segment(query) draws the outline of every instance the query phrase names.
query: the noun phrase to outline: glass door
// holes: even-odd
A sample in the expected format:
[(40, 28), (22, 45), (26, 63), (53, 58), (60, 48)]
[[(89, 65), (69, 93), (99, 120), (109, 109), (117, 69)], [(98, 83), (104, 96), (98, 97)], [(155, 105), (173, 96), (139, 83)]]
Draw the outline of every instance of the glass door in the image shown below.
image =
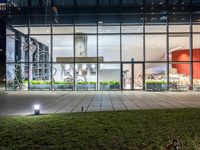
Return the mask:
[(133, 68), (132, 63), (122, 63), (122, 90), (132, 90), (133, 88)]
[(133, 74), (134, 81), (133, 79), (134, 90), (143, 90), (144, 89), (143, 82), (143, 76), (144, 78), (143, 74), (143, 70), (144, 66), (143, 63), (134, 63), (133, 66), (134, 72), (133, 70), (134, 76)]
[(122, 90), (142, 90), (144, 89), (143, 82), (143, 78), (144, 78), (143, 74), (143, 70), (144, 66), (143, 63), (122, 63)]

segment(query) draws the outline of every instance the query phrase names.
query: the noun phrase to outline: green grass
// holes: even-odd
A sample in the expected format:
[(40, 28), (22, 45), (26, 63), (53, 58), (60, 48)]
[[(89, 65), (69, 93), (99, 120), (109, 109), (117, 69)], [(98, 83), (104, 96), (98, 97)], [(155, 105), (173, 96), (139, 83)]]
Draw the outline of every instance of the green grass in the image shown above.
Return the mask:
[(82, 113), (58, 114), (35, 116), (9, 117), (0, 117), (0, 149), (54, 149), (65, 149), (74, 150), (78, 149), (85, 150), (95, 149), (108, 150), (112, 149), (116, 150), (120, 149), (125, 150), (131, 149), (136, 150), (153, 150), (162, 149), (174, 138), (179, 140), (181, 150), (196, 150), (200, 149), (200, 109), (170, 109), (168, 110), (142, 110), (128, 111), (100, 112)]

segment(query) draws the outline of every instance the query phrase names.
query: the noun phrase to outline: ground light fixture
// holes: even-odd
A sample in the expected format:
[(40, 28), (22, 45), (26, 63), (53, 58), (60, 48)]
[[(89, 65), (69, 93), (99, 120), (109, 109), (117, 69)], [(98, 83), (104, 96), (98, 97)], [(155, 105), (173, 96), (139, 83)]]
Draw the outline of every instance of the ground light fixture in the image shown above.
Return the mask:
[(36, 115), (40, 115), (40, 105), (39, 104), (35, 104), (34, 107), (34, 114)]

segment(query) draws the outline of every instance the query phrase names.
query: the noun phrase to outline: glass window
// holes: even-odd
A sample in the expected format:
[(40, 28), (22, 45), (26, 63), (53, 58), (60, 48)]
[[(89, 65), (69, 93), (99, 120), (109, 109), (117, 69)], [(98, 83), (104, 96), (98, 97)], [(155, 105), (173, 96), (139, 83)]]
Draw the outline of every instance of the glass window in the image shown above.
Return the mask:
[(84, 25), (82, 24), (87, 25), (96, 25), (97, 23), (97, 16), (95, 15), (78, 15), (76, 16), (75, 17), (75, 24), (78, 25)]
[(98, 56), (101, 57), (102, 62), (103, 61), (120, 61), (120, 35), (101, 35), (99, 36), (98, 37), (98, 41), (99, 45), (98, 54), (99, 52)]
[(97, 80), (97, 64), (95, 63), (76, 63), (75, 66), (75, 78), (76, 86), (76, 90), (96, 90)]
[(56, 6), (60, 6), (71, 7), (74, 5), (74, 0), (53, 0), (54, 2), (55, 7)]
[(46, 15), (48, 16), (30, 16), (30, 34), (51, 34), (50, 25), (50, 16)]
[(72, 64), (67, 64), (63, 63), (59, 64), (55, 63), (57, 64), (53, 64), (52, 74), (53, 76), (53, 89), (56, 90), (73, 90), (74, 88), (74, 65)]
[(193, 65), (193, 86), (194, 90), (193, 88), (194, 91), (199, 91), (200, 85), (200, 75), (199, 70), (200, 66), (200, 62), (194, 62)]
[(99, 26), (98, 32), (101, 33), (120, 33), (120, 26)]
[(8, 15), (7, 22), (8, 25), (15, 29), (19, 32), (23, 33), (24, 34), (28, 34), (28, 16), (25, 15), (21, 16), (16, 16)]
[(125, 61), (143, 61), (143, 35), (122, 35), (122, 60)]
[(144, 2), (147, 4), (153, 4), (151, 5), (157, 4), (161, 5), (165, 4), (165, 0), (148, 0)]
[(99, 15), (98, 18), (99, 20), (98, 21), (99, 25), (120, 25), (120, 20), (121, 20), (119, 15)]
[(39, 36), (30, 36), (29, 51), (29, 61), (32, 62), (49, 62), (51, 59), (51, 51), (50, 36), (46, 35), (43, 35)]
[(198, 12), (196, 12), (192, 14), (193, 22), (193, 32), (200, 32), (200, 13)]
[(102, 63), (100, 64), (99, 65), (99, 90), (120, 90), (120, 83), (121, 85), (120, 81), (121, 79), (120, 80), (121, 72), (120, 74), (121, 69), (120, 68), (120, 64), (116, 64), (112, 63), (108, 64)]
[(85, 1), (80, 0), (76, 0), (77, 6), (83, 6), (81, 7), (86, 6), (96, 6), (97, 4), (97, 0), (83, 0)]
[(140, 25), (136, 26), (138, 25), (132, 26), (127, 26), (129, 25), (125, 26), (122, 26), (121, 28), (121, 32), (124, 33), (143, 33), (143, 26), (138, 26)]
[(169, 32), (189, 32), (189, 27), (190, 29), (189, 25), (169, 25)]
[(76, 26), (75, 29), (75, 33), (79, 34), (86, 33), (97, 33), (97, 27), (95, 26)]
[(146, 61), (166, 61), (166, 56), (167, 58), (166, 52), (167, 54), (166, 43), (166, 35), (164, 34), (160, 34), (158, 35), (146, 35), (145, 38), (145, 53)]
[(146, 15), (145, 26), (145, 32), (148, 33), (162, 32), (166, 32), (166, 24), (167, 18), (166, 14), (148, 14)]
[[(144, 17), (143, 14), (138, 14), (132, 15), (122, 14), (121, 19), (122, 26), (123, 25), (142, 25), (144, 21)], [(129, 0), (128, 0), (128, 1), (132, 2)]]
[(53, 62), (60, 62), (58, 63), (65, 62), (73, 62), (74, 60), (73, 55), (74, 57), (74, 53), (73, 40), (74, 40), (73, 35), (54, 35), (53, 38)]
[(185, 91), (189, 90), (190, 80), (190, 66), (189, 62), (187, 63), (183, 62), (185, 63), (180, 62), (176, 63), (178, 62), (172, 62), (174, 63), (170, 63), (169, 68), (169, 84), (170, 90), (179, 91)]
[(189, 39), (189, 34), (169, 34), (169, 60), (172, 61), (190, 61), (190, 55), (189, 50), (190, 52)]
[(173, 5), (178, 4), (182, 4), (182, 5), (186, 4), (190, 4), (190, 0), (169, 0), (168, 3), (171, 4), (175, 4)]
[(175, 14), (170, 14), (168, 18), (169, 18), (169, 32), (189, 32), (190, 30), (189, 23), (190, 25), (190, 18), (189, 14), (179, 14), (173, 13)]
[(79, 34), (75, 35), (75, 50), (76, 62), (97, 62), (97, 37), (98, 36), (94, 35)]
[(54, 26), (53, 29), (53, 34), (73, 34), (73, 27), (71, 26)]
[(122, 5), (124, 6), (128, 6), (141, 5), (143, 4), (143, 0), (122, 0)]
[(30, 30), (31, 31), (30, 34), (51, 34), (50, 27), (31, 27)]
[(99, 0), (99, 5), (102, 6), (119, 6), (120, 4), (120, 0)]
[(6, 86), (7, 90), (28, 90), (28, 64), (26, 63), (10, 63), (12, 64), (7, 64), (6, 67)]
[(7, 36), (6, 41), (7, 39), (6, 46), (6, 54), (7, 62), (28, 62), (28, 46), (27, 37), (22, 35), (18, 32), (15, 32), (15, 35), (11, 35)]
[(145, 28), (145, 32), (148, 33), (157, 33), (155, 32), (162, 33), (166, 33), (166, 25), (146, 25)]
[(30, 63), (29, 66), (29, 78), (30, 90), (51, 90), (51, 63)]
[(166, 90), (167, 88), (167, 64), (165, 63), (146, 63), (145, 66), (145, 78), (146, 90), (150, 90), (153, 91), (151, 90), (155, 91), (153, 90), (159, 91)]
[[(73, 25), (74, 23), (74, 16), (68, 15), (62, 15), (55, 13), (54, 12), (53, 20), (53, 24), (54, 26), (59, 25)], [(59, 12), (60, 14), (60, 11)]]
[(193, 61), (200, 61), (200, 39), (199, 41), (200, 37), (200, 34), (193, 34)]

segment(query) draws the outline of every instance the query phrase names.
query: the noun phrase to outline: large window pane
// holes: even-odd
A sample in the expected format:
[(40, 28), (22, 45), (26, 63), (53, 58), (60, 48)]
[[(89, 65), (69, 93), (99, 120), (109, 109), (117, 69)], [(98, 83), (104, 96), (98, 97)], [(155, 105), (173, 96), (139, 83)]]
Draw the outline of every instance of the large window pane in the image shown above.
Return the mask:
[(28, 16), (25, 15), (21, 16), (16, 16), (8, 15), (7, 22), (7, 23), (11, 28), (15, 29), (20, 32), (24, 34), (28, 34)]
[(98, 52), (99, 52), (98, 56), (103, 58), (101, 59), (104, 61), (120, 61), (120, 35), (99, 35), (98, 39), (99, 47)]
[(51, 88), (51, 63), (33, 63), (29, 64), (29, 78), (30, 86), (30, 90), (50, 90)]
[(200, 74), (199, 70), (200, 66), (200, 62), (194, 62), (193, 65), (193, 83), (194, 91), (199, 91), (200, 89)]
[(74, 88), (74, 65), (72, 64), (67, 64), (64, 63), (60, 64), (53, 64), (53, 68), (52, 72), (53, 78), (53, 89), (56, 90), (73, 90)]
[(190, 55), (189, 48), (190, 50), (189, 41), (189, 34), (170, 34), (169, 37), (169, 60), (172, 61), (189, 61), (190, 59)]
[(145, 66), (145, 78), (146, 90), (151, 90), (155, 91), (153, 90), (159, 91), (166, 90), (167, 88), (167, 64), (165, 63), (146, 63)]
[(88, 33), (97, 33), (97, 27), (95, 26), (76, 26), (75, 29), (75, 33), (80, 34), (85, 33), (83, 34)]
[(49, 34), (48, 36), (44, 36), (40, 35), (42, 36), (30, 36), (31, 38), (30, 37), (29, 50), (29, 61), (32, 62), (47, 62), (51, 61), (51, 47), (50, 38)]
[(170, 63), (169, 68), (169, 84), (170, 90), (181, 91), (185, 91), (189, 90), (190, 80), (190, 64), (188, 63), (183, 63), (181, 62), (177, 63), (173, 62), (175, 63)]
[(101, 33), (120, 33), (120, 26), (99, 26), (98, 32)]
[(76, 86), (76, 90), (96, 90), (97, 80), (97, 64), (95, 63), (76, 63), (75, 66), (75, 78)]
[(7, 39), (6, 46), (6, 56), (7, 62), (28, 62), (28, 42), (27, 37), (21, 34), (17, 31), (12, 33), (16, 34), (14, 35), (7, 35), (6, 41)]
[(73, 38), (73, 35), (54, 35), (53, 38), (53, 62), (73, 62), (74, 60), (73, 56), (74, 56)]
[(143, 35), (122, 35), (122, 60), (125, 61), (142, 61), (143, 59)]
[(125, 26), (122, 26), (121, 28), (121, 32), (124, 33), (143, 33), (143, 26), (138, 26), (140, 25), (136, 26), (138, 25), (132, 26), (127, 26), (129, 25)]
[(120, 88), (120, 73), (121, 69), (120, 68), (120, 64), (112, 64), (114, 63), (106, 64), (102, 63), (100, 64), (99, 65), (99, 89), (102, 90), (119, 90)]
[(28, 64), (26, 63), (10, 63), (12, 64), (7, 64), (6, 67), (6, 84), (7, 90), (27, 90), (28, 88)]
[(195, 61), (199, 61), (200, 59), (200, 39), (199, 41), (200, 37), (200, 34), (193, 34), (193, 60)]
[(166, 55), (167, 57), (166, 52), (167, 52), (166, 47), (166, 36), (165, 34), (161, 34), (159, 35), (146, 35), (145, 40), (145, 44), (146, 48), (145, 51), (146, 61), (166, 61)]
[(193, 22), (193, 32), (200, 32), (200, 13), (199, 12), (195, 12), (192, 14)]
[(73, 27), (71, 26), (54, 26), (53, 29), (53, 34), (73, 34)]
[(97, 62), (97, 37), (98, 36), (94, 35), (79, 34), (75, 35), (75, 50), (76, 62)]

